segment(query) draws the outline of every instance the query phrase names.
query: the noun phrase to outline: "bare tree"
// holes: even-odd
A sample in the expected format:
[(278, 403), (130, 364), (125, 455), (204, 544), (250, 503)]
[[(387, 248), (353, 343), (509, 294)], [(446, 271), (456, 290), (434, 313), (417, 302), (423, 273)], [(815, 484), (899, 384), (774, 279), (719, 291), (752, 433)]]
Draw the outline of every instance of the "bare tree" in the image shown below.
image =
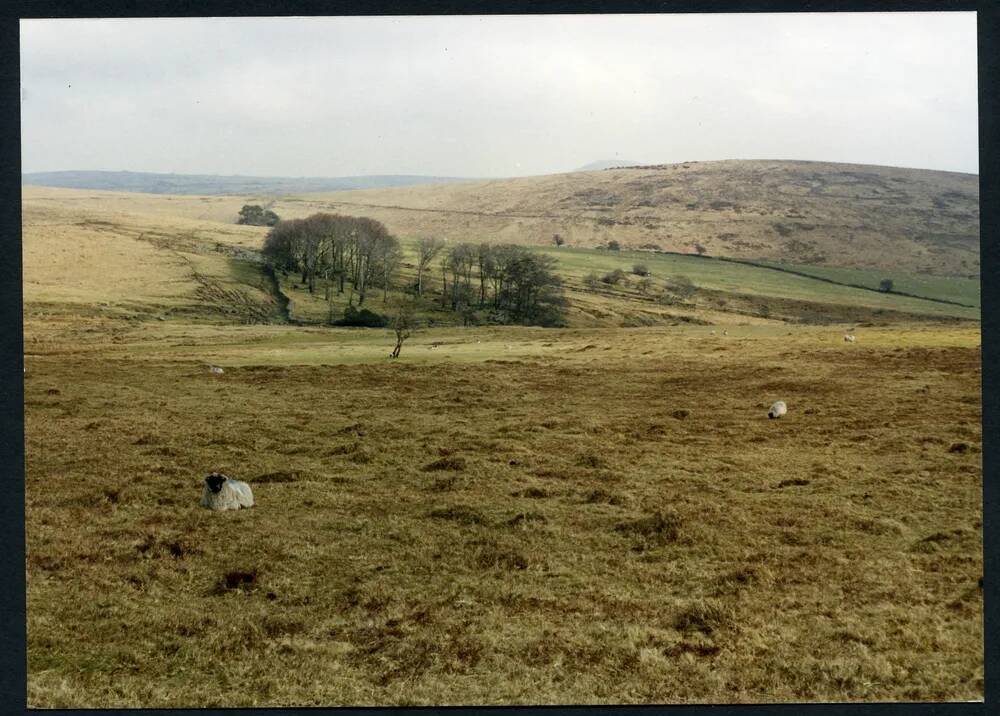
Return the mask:
[(403, 300), (397, 304), (392, 321), (393, 328), (396, 339), (396, 344), (390, 356), (392, 358), (398, 358), (404, 342), (415, 330), (414, 310), (411, 302)]
[(424, 271), (437, 254), (441, 251), (445, 244), (443, 240), (435, 238), (422, 238), (417, 240), (417, 294), (422, 296), (422, 277)]

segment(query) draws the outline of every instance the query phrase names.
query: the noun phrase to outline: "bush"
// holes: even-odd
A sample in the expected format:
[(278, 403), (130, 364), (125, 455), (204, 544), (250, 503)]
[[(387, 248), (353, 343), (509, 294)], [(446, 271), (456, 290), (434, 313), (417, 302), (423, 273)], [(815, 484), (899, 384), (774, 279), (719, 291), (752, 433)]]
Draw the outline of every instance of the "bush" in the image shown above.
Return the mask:
[(366, 309), (359, 309), (351, 305), (345, 307), (343, 319), (334, 322), (334, 325), (341, 326), (378, 328), (385, 327), (388, 323), (388, 318), (382, 315)]
[(584, 277), (583, 281), (585, 285), (592, 288), (596, 287), (600, 280), (598, 276), (594, 271)]
[(279, 218), (273, 211), (264, 209), (258, 205), (244, 205), (239, 212), (238, 224), (261, 226), (273, 226), (278, 223)]
[(667, 281), (665, 288), (668, 292), (679, 298), (689, 298), (697, 292), (697, 288), (689, 278), (685, 276), (675, 276)]
[(638, 276), (649, 276), (650, 272), (648, 268), (645, 264), (634, 264), (632, 268), (632, 273)]
[(613, 251), (620, 251), (621, 247), (620, 243), (616, 240), (610, 240), (607, 244), (607, 249)]
[(885, 278), (881, 280), (878, 290), (882, 292), (892, 292), (894, 288), (894, 283), (892, 279)]
[(600, 280), (604, 283), (611, 285), (618, 285), (625, 277), (625, 272), (620, 269), (616, 269), (604, 275)]

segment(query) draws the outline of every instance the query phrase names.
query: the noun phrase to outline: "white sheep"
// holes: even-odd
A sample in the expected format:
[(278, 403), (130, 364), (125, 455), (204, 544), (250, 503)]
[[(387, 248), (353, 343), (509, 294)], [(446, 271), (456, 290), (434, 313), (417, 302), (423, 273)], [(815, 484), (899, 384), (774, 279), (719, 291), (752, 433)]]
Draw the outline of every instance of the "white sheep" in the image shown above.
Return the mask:
[(224, 373), (224, 371), (221, 367), (213, 365), (208, 365), (207, 368), (208, 372), (216, 375), (220, 375)]
[(844, 336), (844, 341), (846, 342), (853, 343), (856, 341), (856, 337), (853, 335), (849, 335), (849, 334)]
[(244, 482), (231, 479), (220, 473), (212, 473), (204, 479), (206, 483), (200, 505), (213, 511), (236, 510), (254, 506), (254, 499), (249, 485)]
[(768, 419), (775, 419), (784, 416), (787, 412), (787, 407), (784, 401), (776, 401), (770, 408), (768, 412)]

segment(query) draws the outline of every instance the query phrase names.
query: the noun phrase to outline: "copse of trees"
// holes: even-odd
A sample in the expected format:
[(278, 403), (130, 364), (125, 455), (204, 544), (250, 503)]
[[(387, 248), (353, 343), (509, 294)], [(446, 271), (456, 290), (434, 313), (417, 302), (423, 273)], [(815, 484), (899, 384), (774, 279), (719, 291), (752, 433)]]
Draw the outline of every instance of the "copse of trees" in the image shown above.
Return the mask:
[[(475, 322), (484, 312), (490, 322), (554, 326), (563, 324), (565, 305), (561, 279), (555, 272), (556, 259), (520, 246), (462, 243), (447, 245), (439, 239), (422, 239), (417, 242), (417, 283), (412, 288), (418, 296), (426, 292), (434, 267), (430, 264), (437, 256), (441, 282), (440, 306), (459, 313), (466, 324)], [(333, 311), (335, 296), (348, 293), (348, 308), (353, 308), (355, 293), (359, 309), (374, 289), (380, 289), (385, 303), (401, 264), (402, 256), (399, 242), (382, 224), (369, 218), (317, 213), (306, 218), (282, 221), (272, 227), (265, 240), (262, 254), (275, 270), (296, 273), (311, 293), (316, 293), (319, 281), (330, 306), (330, 323), (336, 323)], [(371, 318), (360, 311), (352, 311), (340, 320), (342, 325), (369, 325)]]
[(477, 244), (462, 243), (451, 246), (443, 255), (440, 264), (442, 283), (442, 304), (463, 315), (463, 321), (469, 323), (476, 309), (488, 312), (493, 321), (503, 323), (520, 323), (551, 326), (562, 324), (565, 307), (561, 278), (555, 273), (556, 259), (521, 246), (506, 244), (495, 245), (487, 243)]
[(390, 234), (384, 225), (370, 218), (345, 216), (318, 212), (306, 218), (281, 221), (272, 228), (265, 240), (262, 254), (278, 270), (301, 273), (301, 281), (311, 293), (315, 293), (317, 280), (323, 279), (326, 299), (333, 307), (333, 297), (349, 291), (349, 306), (353, 306), (355, 292), (361, 307), (372, 289), (381, 289), (385, 301), (401, 261), (401, 251), (398, 239)]
[(279, 222), (279, 218), (277, 214), (258, 205), (244, 205), (239, 212), (238, 224), (261, 226), (274, 226)]

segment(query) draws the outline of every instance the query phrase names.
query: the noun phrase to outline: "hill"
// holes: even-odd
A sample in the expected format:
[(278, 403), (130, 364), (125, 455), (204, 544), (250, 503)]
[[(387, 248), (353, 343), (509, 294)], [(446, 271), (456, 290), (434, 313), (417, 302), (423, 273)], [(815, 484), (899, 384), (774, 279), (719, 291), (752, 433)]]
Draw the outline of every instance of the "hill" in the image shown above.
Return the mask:
[[(113, 315), (142, 321), (183, 319), (227, 323), (280, 322), (284, 319), (319, 324), (343, 314), (348, 294), (325, 300), (323, 290), (311, 295), (295, 275), (279, 276), (277, 287), (256, 262), (267, 228), (236, 225), (236, 212), (249, 197), (162, 196), (28, 187), (23, 194), (25, 314)], [(968, 279), (944, 278), (929, 283), (893, 269), (889, 274), (902, 290), (925, 298), (883, 293), (865, 288), (875, 277), (857, 269), (824, 276), (816, 267), (802, 266), (798, 273), (705, 258), (643, 251), (612, 251), (552, 245), (538, 248), (555, 259), (568, 302), (566, 324), (580, 328), (678, 324), (757, 324), (850, 322), (886, 322), (917, 319), (979, 319), (978, 283)], [(463, 320), (442, 304), (439, 281), (430, 282), (421, 307), (421, 319), (439, 325), (456, 325)], [(393, 291), (396, 295), (416, 278), (414, 236), (403, 234), (403, 263)], [(328, 207), (316, 203), (280, 200), (273, 205), (284, 218)], [(622, 277), (612, 285), (598, 279), (617, 269)], [(650, 275), (644, 280), (633, 272), (636, 264), (643, 264)], [(690, 290), (677, 291), (678, 282), (690, 281)], [(380, 297), (370, 308), (385, 311)]]
[(711, 255), (818, 265), (972, 277), (979, 275), (979, 192), (977, 175), (914, 169), (797, 161), (750, 161), (734, 160), (665, 165), (454, 184), (291, 196), (284, 199), (285, 214), (303, 215), (320, 210), (372, 216), (400, 235), (436, 235), (452, 240), (475, 241), (488, 240), (550, 245), (557, 233), (572, 247), (596, 247), (614, 239), (627, 248), (653, 248), (693, 254), (699, 244)]
[(406, 175), (374, 175), (325, 178), (309, 177), (274, 177), (171, 174), (121, 171), (59, 171), (22, 174), (22, 182), (26, 185), (164, 194), (198, 195), (249, 194), (281, 195), (294, 193), (351, 190), (467, 181), (461, 178)]
[(591, 162), (575, 170), (578, 172), (595, 171), (639, 165), (641, 163), (634, 160), (622, 159), (604, 159)]

